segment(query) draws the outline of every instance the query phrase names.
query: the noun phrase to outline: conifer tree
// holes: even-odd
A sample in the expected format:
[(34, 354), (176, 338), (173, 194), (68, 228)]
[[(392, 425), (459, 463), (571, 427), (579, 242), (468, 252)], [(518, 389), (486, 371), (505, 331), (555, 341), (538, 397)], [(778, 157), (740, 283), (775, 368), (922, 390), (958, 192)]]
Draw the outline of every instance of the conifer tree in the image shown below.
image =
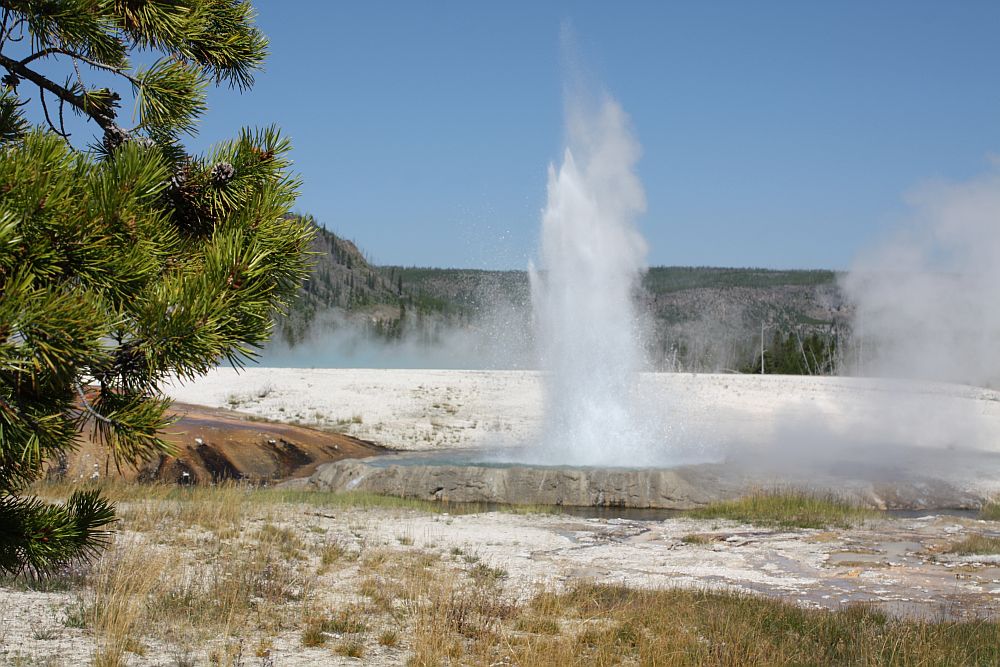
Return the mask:
[[(49, 504), (24, 493), (27, 486), (42, 475), (44, 462), (75, 446), (82, 429), (93, 429), (118, 465), (170, 451), (158, 434), (169, 422), (160, 386), (168, 377), (197, 378), (222, 359), (243, 364), (269, 338), (274, 313), (284, 308), (306, 276), (311, 227), (288, 214), (299, 184), (288, 172), (288, 143), (274, 128), (242, 132), (203, 156), (188, 155), (181, 143), (182, 134), (193, 134), (210, 83), (249, 88), (266, 54), (267, 40), (255, 26), (249, 3), (227, 0), (0, 0), (0, 148), (0, 571), (48, 571), (74, 558), (94, 554), (106, 541), (115, 510), (97, 491), (76, 492), (65, 504)], [(136, 126), (126, 128), (119, 117), (122, 92), (90, 83), (87, 76), (116, 81), (134, 99)], [(66, 112), (74, 113), (96, 131), (98, 140), (85, 148), (66, 129)], [(129, 59), (137, 53), (153, 62), (135, 68)], [(43, 125), (34, 128), (25, 118), (33, 112)], [(66, 79), (51, 76), (61, 66)]]

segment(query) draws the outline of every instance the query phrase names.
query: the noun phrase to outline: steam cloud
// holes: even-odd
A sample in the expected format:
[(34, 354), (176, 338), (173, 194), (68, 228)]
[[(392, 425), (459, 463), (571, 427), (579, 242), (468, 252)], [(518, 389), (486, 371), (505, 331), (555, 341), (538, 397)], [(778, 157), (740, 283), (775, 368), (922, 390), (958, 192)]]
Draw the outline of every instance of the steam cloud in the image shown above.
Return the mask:
[(940, 183), (919, 188), (907, 198), (914, 212), (905, 225), (882, 244), (861, 256), (841, 282), (849, 301), (855, 303), (854, 326), (855, 346), (851, 370), (857, 374), (938, 380), (993, 387), (1000, 381), (1000, 190), (1000, 173), (994, 171), (965, 183)]
[(401, 337), (387, 340), (374, 335), (369, 322), (365, 322), (363, 317), (353, 316), (333, 310), (322, 314), (312, 328), (308, 338), (293, 346), (277, 341), (272, 342), (264, 352), (261, 361), (265, 366), (312, 368), (416, 368), (486, 370), (509, 370), (533, 368), (535, 363), (529, 316), (523, 304), (512, 302), (485, 284), (481, 290), (492, 295), (489, 308), (482, 309), (471, 321), (460, 327), (445, 318), (408, 316), (404, 323)]

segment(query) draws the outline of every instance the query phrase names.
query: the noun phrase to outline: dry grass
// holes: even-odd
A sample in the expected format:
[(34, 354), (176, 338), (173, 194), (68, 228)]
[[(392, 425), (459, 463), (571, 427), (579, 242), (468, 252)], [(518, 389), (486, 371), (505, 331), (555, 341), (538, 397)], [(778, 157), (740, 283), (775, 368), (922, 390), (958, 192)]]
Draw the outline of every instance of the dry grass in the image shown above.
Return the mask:
[(149, 620), (147, 601), (149, 595), (159, 584), (166, 565), (165, 557), (138, 541), (124, 542), (120, 541), (112, 552), (100, 561), (94, 573), (89, 611), (85, 617), (96, 639), (96, 649), (93, 661), (94, 667), (118, 667), (126, 663), (126, 652), (141, 652), (141, 643), (137, 637), (137, 629), (147, 624)]
[(387, 629), (378, 635), (378, 643), (383, 646), (390, 647), (397, 647), (400, 643), (400, 637), (398, 631), (391, 629)]
[[(96, 646), (94, 665), (123, 665), (129, 652), (141, 652), (149, 639), (173, 648), (178, 655), (187, 655), (189, 647), (216, 644), (207, 655), (216, 664), (238, 664), (250, 636), (265, 644), (270, 637), (300, 626), (319, 569), (347, 555), (338, 544), (315, 537), (314, 544), (296, 530), (276, 522), (276, 517), (286, 511), (266, 497), (258, 497), (252, 488), (233, 485), (206, 487), (131, 486), (118, 484), (101, 487), (118, 505), (118, 535), (114, 545), (92, 567), (66, 571), (49, 585), (75, 591), (78, 599), (66, 609), (66, 626), (82, 628), (92, 635)], [(60, 499), (71, 489), (67, 484), (50, 484), (36, 489), (48, 498)]]
[[(120, 504), (120, 533), (115, 545), (92, 567), (71, 568), (46, 581), (3, 582), (77, 596), (66, 618), (94, 639), (94, 665), (121, 665), (134, 653), (156, 646), (180, 656), (172, 664), (246, 665), (269, 659), (275, 638), (365, 661), (387, 655), (413, 666), (460, 664), (515, 664), (527, 667), (566, 665), (990, 665), (1000, 663), (1000, 631), (996, 622), (939, 623), (896, 620), (871, 607), (850, 607), (837, 612), (808, 610), (769, 598), (678, 590), (646, 591), (617, 586), (579, 584), (561, 592), (543, 592), (529, 597), (513, 588), (506, 571), (483, 557), (456, 547), (433, 550), (399, 538), (399, 526), (382, 527), (383, 541), (370, 538), (370, 515), (357, 509), (374, 500), (363, 495), (347, 499), (323, 493), (304, 502), (300, 493), (228, 487), (184, 489), (153, 487), (109, 487)], [(872, 513), (836, 500), (772, 492), (701, 512), (705, 515), (773, 525), (839, 525), (866, 519)], [(694, 532), (683, 541), (700, 545), (712, 537)], [(414, 503), (390, 500), (391, 508), (411, 512)], [(990, 549), (997, 550), (998, 540), (975, 535)], [(954, 550), (981, 548), (961, 542)], [(60, 487), (47, 487), (50, 497)], [(337, 513), (316, 509), (338, 507)]]
[(336, 646), (335, 651), (337, 654), (352, 658), (363, 658), (365, 655), (365, 645), (359, 639), (349, 639), (341, 642)]
[[(514, 632), (504, 632), (504, 640), (478, 650), (523, 666), (640, 664), (645, 665), (994, 665), (1000, 658), (1000, 631), (996, 622), (938, 623), (896, 620), (869, 606), (854, 606), (835, 612), (803, 609), (780, 601), (744, 595), (675, 590), (641, 591), (624, 587), (582, 584), (561, 596), (549, 593), (538, 596), (518, 614)], [(561, 626), (573, 631), (557, 633), (555, 625), (546, 624), (536, 629), (523, 619), (561, 620)]]
[(490, 664), (495, 662), (487, 657), (504, 644), (504, 624), (514, 619), (518, 605), (505, 591), (494, 583), (479, 582), (469, 579), (441, 580), (417, 608), (412, 636), (411, 655), (408, 665), (419, 667), (429, 667), (448, 663), (459, 664)]
[(361, 619), (362, 613), (359, 609), (351, 608), (340, 611), (334, 615), (312, 615), (307, 618), (302, 633), (302, 642), (303, 646), (311, 647), (324, 645), (330, 636), (348, 634), (361, 634), (367, 632), (368, 627)]
[(491, 585), (468, 587), (468, 581), (452, 581), (426, 602), (416, 616), (409, 666), (418, 667), (449, 664), (515, 664), (527, 667), (552, 667), (568, 665), (720, 665), (995, 665), (1000, 658), (1000, 629), (995, 621), (943, 623), (898, 620), (871, 606), (851, 606), (838, 611), (807, 610), (781, 601), (748, 595), (680, 590), (649, 591), (617, 586), (581, 584), (562, 594), (542, 593), (520, 606)]
[(822, 495), (792, 490), (759, 491), (735, 500), (719, 502), (687, 512), (690, 517), (705, 519), (728, 519), (756, 525), (796, 528), (850, 527), (879, 516), (876, 511), (858, 505), (845, 499), (830, 495)]

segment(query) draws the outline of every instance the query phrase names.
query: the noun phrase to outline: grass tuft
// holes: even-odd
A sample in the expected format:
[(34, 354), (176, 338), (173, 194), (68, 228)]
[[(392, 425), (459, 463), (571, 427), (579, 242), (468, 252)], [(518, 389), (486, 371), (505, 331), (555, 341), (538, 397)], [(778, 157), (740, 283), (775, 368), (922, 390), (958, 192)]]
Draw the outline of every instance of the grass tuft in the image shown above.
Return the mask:
[(548, 617), (533, 615), (525, 615), (518, 618), (515, 624), (515, 629), (521, 632), (543, 635), (558, 635), (561, 631), (561, 627), (558, 621), (552, 618)]
[(304, 647), (318, 647), (322, 646), (326, 643), (327, 639), (326, 633), (324, 632), (321, 619), (309, 619), (306, 624), (301, 636), (301, 642)]
[(470, 577), (478, 583), (483, 584), (497, 583), (508, 577), (508, 572), (502, 568), (489, 566), (483, 563), (476, 563), (469, 571)]
[(800, 491), (758, 491), (739, 499), (714, 503), (705, 507), (687, 511), (688, 516), (701, 519), (728, 519), (763, 526), (778, 526), (788, 528), (805, 528), (850, 527), (879, 516), (876, 511), (859, 505), (848, 500), (831, 495), (821, 495)]
[(303, 646), (312, 647), (317, 647), (325, 644), (329, 635), (358, 634), (366, 632), (368, 628), (364, 622), (357, 617), (355, 609), (346, 609), (332, 616), (308, 616), (301, 638)]
[(339, 643), (335, 649), (335, 652), (340, 655), (347, 657), (360, 659), (364, 657), (365, 653), (365, 648), (363, 643), (357, 639), (349, 639)]
[(1000, 521), (1000, 500), (996, 499), (992, 499), (983, 505), (979, 513), (979, 518), (985, 520)]
[(993, 555), (1000, 554), (1000, 537), (987, 536), (980, 534), (973, 534), (950, 546), (946, 552), (961, 555)]
[(378, 643), (383, 646), (388, 647), (397, 647), (400, 643), (399, 633), (391, 628), (380, 633), (378, 637)]

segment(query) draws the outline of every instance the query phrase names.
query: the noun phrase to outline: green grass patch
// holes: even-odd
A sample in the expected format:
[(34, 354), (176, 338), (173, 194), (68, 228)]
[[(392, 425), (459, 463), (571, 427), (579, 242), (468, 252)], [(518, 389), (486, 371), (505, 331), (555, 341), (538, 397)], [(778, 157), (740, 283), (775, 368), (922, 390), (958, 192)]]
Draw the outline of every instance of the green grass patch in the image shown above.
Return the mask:
[(424, 500), (383, 495), (360, 491), (335, 492), (300, 489), (260, 489), (255, 492), (253, 500), (261, 502), (303, 504), (329, 509), (409, 509), (432, 513), (436, 513), (448, 511), (444, 503)]
[(305, 489), (268, 488), (233, 481), (212, 485), (183, 486), (161, 483), (130, 483), (115, 481), (77, 484), (61, 481), (42, 481), (31, 486), (31, 493), (50, 500), (63, 500), (76, 490), (99, 489), (111, 502), (124, 503), (148, 501), (167, 501), (201, 508), (209, 504), (220, 505), (226, 514), (237, 515), (241, 506), (249, 504), (304, 504), (327, 509), (405, 509), (431, 513), (461, 515), (496, 511), (514, 514), (562, 514), (562, 507), (547, 505), (507, 505), (492, 503), (456, 503), (390, 496), (361, 491), (334, 492)]
[(705, 507), (687, 511), (689, 517), (704, 519), (728, 519), (758, 525), (797, 528), (849, 527), (879, 516), (876, 511), (832, 495), (821, 495), (807, 492), (775, 490), (771, 491), (758, 491), (738, 499), (713, 503)]
[(455, 503), (382, 495), (360, 491), (337, 492), (288, 489), (262, 489), (257, 492), (262, 500), (279, 503), (301, 503), (329, 509), (348, 508), (373, 508), (410, 509), (430, 513), (461, 515), (496, 511), (514, 514), (561, 514), (561, 507), (545, 505), (507, 505), (488, 503)]
[(983, 505), (979, 513), (979, 518), (985, 520), (1000, 521), (1000, 501), (993, 499)]
[(948, 553), (963, 555), (989, 555), (1000, 554), (1000, 537), (985, 536), (980, 534), (974, 534), (967, 537), (961, 541), (951, 545), (948, 550)]

